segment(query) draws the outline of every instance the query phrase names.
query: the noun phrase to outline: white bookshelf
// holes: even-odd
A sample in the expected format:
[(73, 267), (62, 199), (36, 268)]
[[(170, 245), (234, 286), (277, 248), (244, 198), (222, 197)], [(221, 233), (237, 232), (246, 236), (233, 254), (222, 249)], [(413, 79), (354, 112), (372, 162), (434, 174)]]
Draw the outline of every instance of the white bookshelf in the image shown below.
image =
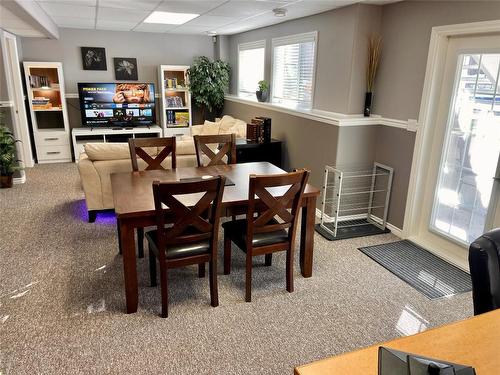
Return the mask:
[(58, 62), (23, 62), (31, 118), (38, 163), (46, 163), (69, 162), (72, 160), (69, 131), (69, 123), (65, 99), (64, 81), (62, 63)]
[(75, 162), (78, 162), (79, 156), (84, 150), (84, 145), (87, 143), (96, 143), (119, 142), (127, 142), (129, 138), (138, 138), (161, 137), (162, 133), (162, 129), (157, 125), (152, 125), (149, 127), (138, 127), (118, 129), (114, 128), (95, 128), (85, 127), (72, 129), (72, 139)]
[(187, 72), (189, 66), (167, 65), (161, 65), (159, 68), (159, 92), (161, 99), (161, 124), (163, 131), (165, 137), (189, 135), (192, 124), (192, 119), (191, 96), (187, 86), (188, 81)]

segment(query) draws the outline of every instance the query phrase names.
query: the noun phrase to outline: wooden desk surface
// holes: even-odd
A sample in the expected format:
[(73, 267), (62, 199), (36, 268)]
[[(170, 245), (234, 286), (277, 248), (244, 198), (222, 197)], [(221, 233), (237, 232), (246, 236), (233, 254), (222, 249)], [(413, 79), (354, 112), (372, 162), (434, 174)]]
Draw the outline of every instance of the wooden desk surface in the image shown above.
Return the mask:
[[(115, 211), (119, 217), (132, 216), (139, 213), (143, 214), (149, 211), (154, 212), (154, 204), (152, 190), (152, 181), (157, 180), (164, 182), (178, 181), (182, 178), (196, 177), (206, 175), (223, 175), (235, 182), (235, 186), (225, 186), (222, 205), (224, 206), (247, 202), (248, 196), (249, 174), (278, 174), (286, 172), (268, 162), (249, 163), (203, 167), (178, 168), (173, 170), (155, 170), (112, 174), (111, 179), (114, 201)], [(320, 195), (320, 190), (308, 184), (303, 195), (307, 197)], [(278, 196), (286, 192), (286, 188), (276, 189), (273, 195)]]
[(500, 309), (485, 314), (430, 330), (411, 336), (396, 339), (385, 343), (379, 344), (360, 350), (325, 359), (295, 368), (295, 375), (318, 375), (322, 374), (343, 375), (378, 375), (378, 346), (384, 346), (403, 351), (452, 362), (473, 366), (476, 370), (477, 375), (487, 375), (500, 374)]

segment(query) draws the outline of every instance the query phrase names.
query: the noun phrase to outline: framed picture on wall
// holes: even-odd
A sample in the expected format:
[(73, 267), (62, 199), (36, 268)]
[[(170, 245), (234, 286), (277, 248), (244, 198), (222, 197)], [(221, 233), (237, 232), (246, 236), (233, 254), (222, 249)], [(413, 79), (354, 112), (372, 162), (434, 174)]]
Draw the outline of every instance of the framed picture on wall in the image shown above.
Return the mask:
[(97, 47), (81, 47), (82, 63), (84, 70), (107, 70), (105, 48)]
[(137, 62), (136, 58), (132, 58), (114, 57), (115, 80), (133, 80), (138, 81)]

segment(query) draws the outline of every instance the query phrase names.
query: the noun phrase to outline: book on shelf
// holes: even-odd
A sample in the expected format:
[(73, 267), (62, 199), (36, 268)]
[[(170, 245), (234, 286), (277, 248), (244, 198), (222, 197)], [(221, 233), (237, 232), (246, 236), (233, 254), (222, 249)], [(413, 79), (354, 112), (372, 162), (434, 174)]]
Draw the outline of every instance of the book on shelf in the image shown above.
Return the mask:
[(167, 108), (179, 108), (183, 107), (183, 101), (181, 97), (177, 96), (167, 96), (166, 99), (166, 104)]
[(247, 138), (249, 141), (261, 143), (267, 143), (271, 141), (271, 119), (266, 117), (256, 117), (250, 120), (252, 121), (247, 125)]
[(30, 86), (32, 88), (46, 88), (50, 87), (49, 77), (45, 76), (31, 75), (29, 76)]
[(179, 112), (175, 112), (175, 124), (177, 124), (179, 126), (188, 126), (189, 124), (189, 112), (181, 112), (177, 111)]

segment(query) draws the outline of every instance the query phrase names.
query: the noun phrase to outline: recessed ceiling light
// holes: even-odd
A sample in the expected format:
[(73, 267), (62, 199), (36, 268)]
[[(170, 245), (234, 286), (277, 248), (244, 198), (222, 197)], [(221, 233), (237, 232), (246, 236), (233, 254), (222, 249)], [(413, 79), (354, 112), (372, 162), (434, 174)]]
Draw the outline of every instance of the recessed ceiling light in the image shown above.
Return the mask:
[(164, 24), (179, 25), (183, 24), (199, 16), (199, 14), (183, 13), (166, 12), (158, 11), (153, 11), (144, 21), (144, 23), (151, 23)]
[(285, 8), (276, 8), (272, 10), (274, 14), (274, 16), (279, 17), (285, 17), (287, 14), (287, 9)]

